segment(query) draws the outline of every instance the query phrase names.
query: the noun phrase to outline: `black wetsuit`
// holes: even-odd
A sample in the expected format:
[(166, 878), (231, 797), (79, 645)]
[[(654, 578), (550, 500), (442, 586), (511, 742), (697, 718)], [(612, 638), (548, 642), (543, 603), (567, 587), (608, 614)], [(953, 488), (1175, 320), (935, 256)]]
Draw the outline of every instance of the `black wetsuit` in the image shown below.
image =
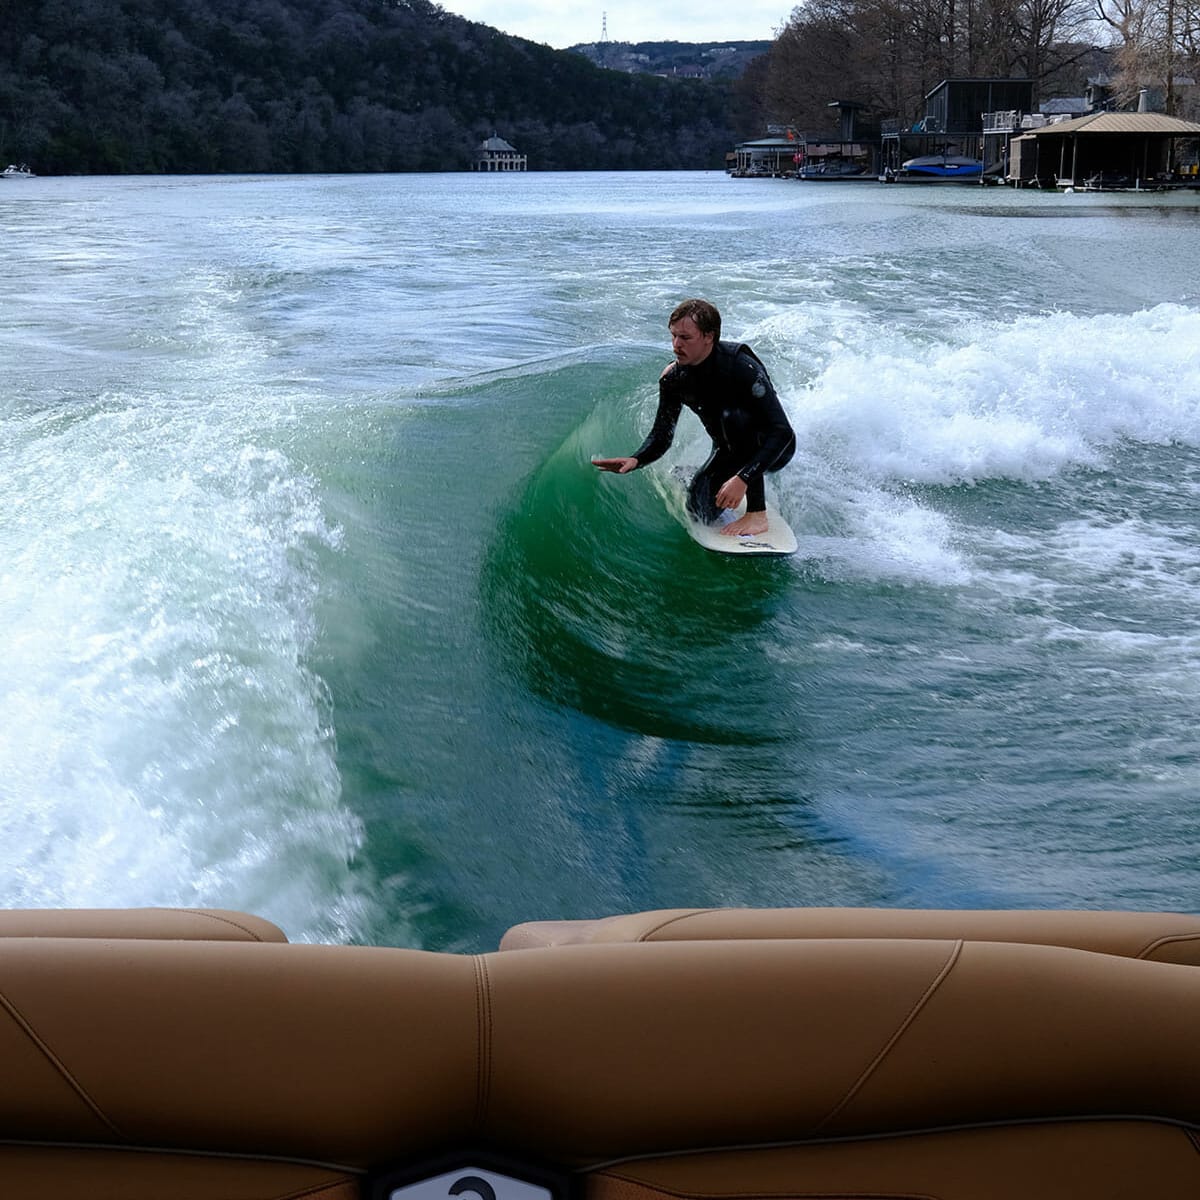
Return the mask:
[(718, 341), (709, 355), (695, 367), (672, 364), (659, 380), (659, 405), (651, 431), (634, 455), (640, 467), (658, 460), (670, 447), (683, 405), (696, 413), (714, 444), (709, 458), (690, 483), (687, 506), (695, 518), (712, 523), (721, 512), (714, 499), (722, 484), (736, 474), (747, 483), (747, 510), (753, 512), (765, 509), (764, 472), (780, 470), (793, 457), (796, 439), (764, 366), (748, 345)]

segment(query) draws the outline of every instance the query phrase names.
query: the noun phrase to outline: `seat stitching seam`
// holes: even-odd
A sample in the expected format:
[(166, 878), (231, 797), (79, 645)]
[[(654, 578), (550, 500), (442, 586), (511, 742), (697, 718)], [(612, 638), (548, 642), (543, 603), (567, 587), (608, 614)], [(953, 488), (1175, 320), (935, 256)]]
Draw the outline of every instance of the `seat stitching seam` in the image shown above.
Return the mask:
[(1134, 956), (1138, 959), (1147, 959), (1151, 954), (1165, 946), (1176, 943), (1200, 940), (1200, 934), (1194, 933), (1187, 934), (1164, 935), (1148, 943)]
[(200, 917), (207, 920), (226, 925), (241, 931), (256, 942), (263, 943), (264, 939), (253, 929), (242, 923), (206, 910), (189, 908), (166, 909), (166, 911), (181, 912)]
[(485, 955), (475, 955), (477, 1030), (477, 1076), (476, 1128), (481, 1136), (486, 1123), (491, 1089), (492, 1016), (490, 982)]
[(755, 1189), (720, 1191), (708, 1191), (696, 1188), (682, 1189), (659, 1183), (648, 1183), (634, 1176), (605, 1171), (602, 1175), (597, 1172), (596, 1178), (611, 1179), (662, 1195), (680, 1197), (705, 1197), (714, 1200), (748, 1200), (760, 1197), (764, 1200), (783, 1198), (802, 1200), (890, 1200), (935, 1200), (927, 1192), (864, 1190), (860, 1189), (848, 1190), (835, 1188), (817, 1189)]
[(814, 1133), (825, 1127), (847, 1106), (877, 1070), (954, 968), (961, 954), (964, 944), (963, 939), (958, 939), (953, 944), (945, 962), (889, 1038), (842, 1098), (826, 1116), (814, 1128)]
[(654, 936), (672, 925), (697, 917), (720, 911), (716, 908), (703, 908), (695, 909), (665, 919), (640, 934), (637, 940), (643, 942), (650, 940)]
[(55, 1053), (24, 1016), (16, 1004), (0, 990), (0, 1004), (26, 1037), (98, 1119), (118, 1137), (125, 1136), (116, 1123), (109, 1118), (67, 1066)]

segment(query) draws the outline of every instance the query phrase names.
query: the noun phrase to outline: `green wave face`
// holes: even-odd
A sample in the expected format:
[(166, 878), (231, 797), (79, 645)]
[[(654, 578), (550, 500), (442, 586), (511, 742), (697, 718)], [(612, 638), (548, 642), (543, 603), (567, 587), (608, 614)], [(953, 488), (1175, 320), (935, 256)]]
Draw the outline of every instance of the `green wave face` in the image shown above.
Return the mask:
[(658, 467), (619, 477), (593, 469), (587, 447), (621, 443), (615, 411), (601, 406), (535, 472), (499, 528), (483, 573), (485, 605), (493, 640), (507, 665), (540, 697), (628, 732), (700, 743), (744, 744), (783, 738), (768, 647), (780, 634), (774, 623), (777, 602), (797, 576), (785, 563), (726, 559), (699, 548), (683, 529), (681, 496)]

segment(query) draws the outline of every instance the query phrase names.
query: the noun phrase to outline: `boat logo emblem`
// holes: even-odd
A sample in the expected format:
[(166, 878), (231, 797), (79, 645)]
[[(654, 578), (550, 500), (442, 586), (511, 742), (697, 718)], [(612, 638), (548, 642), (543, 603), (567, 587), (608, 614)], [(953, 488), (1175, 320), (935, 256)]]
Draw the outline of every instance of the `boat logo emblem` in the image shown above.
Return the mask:
[(524, 1163), (501, 1161), (491, 1155), (475, 1154), (452, 1159), (441, 1159), (434, 1163), (399, 1166), (382, 1172), (368, 1181), (363, 1193), (367, 1200), (570, 1200), (570, 1185), (566, 1176)]
[(477, 1175), (465, 1175), (449, 1187), (448, 1192), (450, 1196), (461, 1196), (465, 1193), (477, 1195), (481, 1200), (498, 1200), (497, 1193), (495, 1189), (489, 1181)]

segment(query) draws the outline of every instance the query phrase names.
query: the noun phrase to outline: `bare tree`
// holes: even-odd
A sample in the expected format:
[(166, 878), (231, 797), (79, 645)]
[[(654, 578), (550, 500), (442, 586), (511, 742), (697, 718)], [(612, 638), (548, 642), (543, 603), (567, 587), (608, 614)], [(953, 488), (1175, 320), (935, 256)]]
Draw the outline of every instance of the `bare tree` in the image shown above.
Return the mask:
[(1095, 0), (1096, 15), (1110, 29), (1114, 43), (1114, 58), (1117, 68), (1113, 89), (1118, 103), (1130, 106), (1144, 88), (1162, 89), (1168, 114), (1179, 110), (1181, 99), (1179, 85), (1180, 79), (1192, 79), (1200, 64), (1200, 4), (1195, 0)]
[(1054, 74), (1059, 71), (1074, 53), (1074, 47), (1086, 38), (1092, 15), (1089, 0), (1015, 0), (1012, 72), (1033, 79), (1039, 86), (1039, 91)]
[[(1091, 12), (1089, 0), (811, 0), (795, 10), (772, 50), (765, 89), (773, 119), (808, 125), (832, 98), (850, 98), (865, 103), (881, 115), (910, 120), (923, 115), (925, 95), (945, 78), (968, 76), (1028, 77), (1040, 82), (1061, 65), (1063, 57), (1055, 48), (1077, 37)], [(1151, 0), (1094, 0), (1098, 3), (1147, 3)], [(1198, 6), (1200, 0), (1174, 0)]]

